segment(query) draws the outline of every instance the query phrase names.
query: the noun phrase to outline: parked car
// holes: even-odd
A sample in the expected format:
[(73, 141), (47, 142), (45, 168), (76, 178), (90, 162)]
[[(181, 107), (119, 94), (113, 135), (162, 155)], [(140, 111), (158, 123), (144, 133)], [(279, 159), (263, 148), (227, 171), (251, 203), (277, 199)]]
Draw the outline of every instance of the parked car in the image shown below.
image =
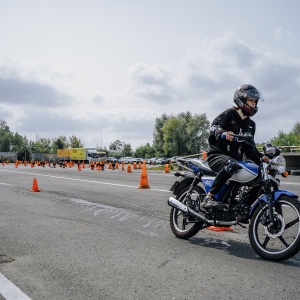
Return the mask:
[(110, 163), (116, 163), (120, 161), (116, 158), (114, 157), (109, 157), (108, 156), (107, 161), (108, 163), (112, 162)]
[(132, 158), (128, 159), (128, 163), (130, 164), (134, 164), (132, 163), (137, 162), (137, 158), (135, 157), (130, 157)]
[(121, 157), (119, 160), (120, 163), (124, 162), (125, 164), (132, 163), (132, 159), (134, 158), (131, 157)]
[(154, 158), (150, 158), (150, 159), (146, 161), (146, 163), (154, 165), (156, 164), (156, 159), (157, 161), (158, 157), (152, 157)]
[(165, 164), (169, 164), (170, 163), (170, 159), (165, 157), (161, 158), (159, 158), (156, 160), (156, 164), (165, 165)]
[(180, 158), (180, 156), (175, 156), (171, 157), (170, 161), (171, 159), (171, 163), (176, 163), (178, 158)]
[(144, 163), (142, 162), (146, 159), (140, 158), (136, 158), (136, 162), (139, 163)]

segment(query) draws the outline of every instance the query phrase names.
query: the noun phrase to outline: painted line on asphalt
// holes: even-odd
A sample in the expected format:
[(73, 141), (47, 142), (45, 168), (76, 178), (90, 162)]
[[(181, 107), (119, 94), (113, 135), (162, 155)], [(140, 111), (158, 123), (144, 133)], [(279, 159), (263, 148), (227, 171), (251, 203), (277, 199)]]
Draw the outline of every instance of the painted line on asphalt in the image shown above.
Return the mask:
[[(83, 179), (73, 178), (58, 176), (41, 174), (37, 173), (33, 173), (18, 171), (0, 170), (0, 172), (6, 172), (23, 174), (27, 174), (39, 176), (54, 178), (61, 179), (69, 180), (74, 181), (78, 181), (83, 182), (100, 184), (107, 185), (123, 187), (133, 188), (137, 189), (137, 186), (133, 186), (121, 184), (111, 183), (97, 181), (91, 180), (87, 180)], [(150, 188), (149, 190), (162, 192), (166, 192), (170, 193), (170, 191), (169, 190), (165, 190), (157, 189)]]
[(0, 185), (13, 186), (15, 185), (4, 183), (5, 182), (0, 182)]
[(32, 300), (25, 294), (16, 286), (10, 281), (1, 273), (0, 274), (0, 294), (7, 300)]

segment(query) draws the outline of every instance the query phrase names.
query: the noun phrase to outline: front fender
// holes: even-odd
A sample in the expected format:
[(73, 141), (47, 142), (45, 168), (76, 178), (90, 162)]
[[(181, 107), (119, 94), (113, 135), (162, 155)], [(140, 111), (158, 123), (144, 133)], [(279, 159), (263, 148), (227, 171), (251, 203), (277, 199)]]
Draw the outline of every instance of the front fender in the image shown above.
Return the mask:
[[(298, 196), (292, 192), (285, 190), (277, 190), (272, 192), (272, 201), (275, 202), (283, 195), (285, 195), (294, 198), (298, 198)], [(264, 202), (267, 203), (267, 198), (265, 194), (263, 195), (261, 195), (253, 204), (250, 213), (250, 217), (255, 210), (257, 206), (258, 206), (260, 202)]]

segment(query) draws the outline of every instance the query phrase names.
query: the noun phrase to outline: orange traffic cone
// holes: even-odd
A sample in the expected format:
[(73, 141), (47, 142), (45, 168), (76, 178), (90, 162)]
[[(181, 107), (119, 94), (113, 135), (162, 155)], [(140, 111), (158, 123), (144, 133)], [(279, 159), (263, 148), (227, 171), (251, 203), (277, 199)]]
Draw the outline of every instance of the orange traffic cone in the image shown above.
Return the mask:
[(165, 166), (164, 173), (169, 173), (169, 166), (167, 163)]
[(33, 183), (32, 189), (29, 191), (34, 192), (40, 192), (41, 191), (38, 187), (37, 181), (36, 178), (34, 178)]
[(127, 168), (127, 173), (131, 173), (132, 172), (131, 169), (131, 165), (132, 164), (128, 163)]
[(122, 163), (121, 170), (124, 171), (124, 160)]
[(148, 180), (146, 167), (146, 163), (144, 160), (142, 167), (142, 169), (140, 181), (140, 185), (137, 187), (140, 189), (145, 189), (150, 188), (149, 183), (148, 185)]
[(80, 163), (78, 165), (78, 171), (82, 171)]
[(214, 226), (210, 226), (206, 228), (209, 230), (216, 231), (231, 231), (234, 229), (230, 227), (224, 227)]

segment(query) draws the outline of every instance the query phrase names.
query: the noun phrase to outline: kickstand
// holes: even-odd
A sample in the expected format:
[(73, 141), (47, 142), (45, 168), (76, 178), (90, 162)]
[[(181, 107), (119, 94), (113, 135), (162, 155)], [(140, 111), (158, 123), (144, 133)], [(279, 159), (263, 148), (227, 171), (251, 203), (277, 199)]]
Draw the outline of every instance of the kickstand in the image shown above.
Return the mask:
[(237, 223), (237, 225), (241, 226), (243, 228), (248, 228), (240, 223)]

